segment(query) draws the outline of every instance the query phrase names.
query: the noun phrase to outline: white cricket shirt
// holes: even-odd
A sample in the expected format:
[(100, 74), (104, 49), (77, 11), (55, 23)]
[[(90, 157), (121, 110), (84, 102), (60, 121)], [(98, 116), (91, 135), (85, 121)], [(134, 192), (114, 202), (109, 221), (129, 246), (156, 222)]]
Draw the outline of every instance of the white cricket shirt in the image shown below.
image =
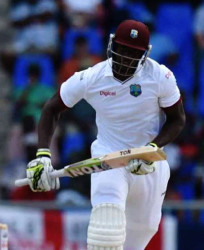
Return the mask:
[(70, 78), (61, 85), (60, 94), (62, 100), (66, 106), (70, 107), (74, 106), (77, 102), (83, 98), (96, 110), (96, 123), (98, 130), (97, 139), (92, 145), (92, 151), (101, 146), (106, 153), (132, 147), (142, 146), (151, 141), (158, 133), (164, 121), (164, 114), (160, 107), (169, 107), (176, 103), (180, 97), (180, 93), (176, 83), (176, 79), (171, 71), (163, 65), (159, 65), (156, 61), (148, 58), (140, 71), (132, 78), (123, 84), (115, 79), (110, 66), (108, 60), (102, 62), (81, 72), (77, 72)]

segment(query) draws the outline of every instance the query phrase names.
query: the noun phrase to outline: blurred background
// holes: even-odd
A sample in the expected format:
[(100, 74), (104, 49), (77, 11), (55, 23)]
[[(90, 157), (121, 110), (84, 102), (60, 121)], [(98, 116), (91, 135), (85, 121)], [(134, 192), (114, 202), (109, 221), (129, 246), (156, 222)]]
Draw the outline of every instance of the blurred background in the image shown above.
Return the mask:
[[(117, 25), (125, 19), (136, 19), (147, 24), (151, 32), (151, 43), (153, 47), (150, 57), (167, 66), (174, 72), (183, 97), (187, 120), (185, 128), (176, 141), (165, 148), (171, 169), (171, 177), (166, 195), (163, 211), (163, 219), (158, 233), (153, 239), (147, 250), (204, 250), (204, 110), (204, 1), (168, 1), (102, 0), (0, 0), (0, 153), (0, 222), (8, 224), (9, 228), (9, 249), (24, 250), (39, 250), (43, 249), (52, 250), (81, 250), (86, 249), (86, 233), (90, 212), (90, 175), (75, 179), (61, 178), (61, 189), (57, 192), (39, 193), (32, 193), (27, 187), (19, 188), (14, 187), (15, 179), (24, 178), (27, 163), (35, 157), (37, 146), (37, 138), (36, 127), (44, 104), (57, 90), (62, 82), (68, 78), (76, 71), (80, 71), (106, 58), (106, 50), (110, 32), (114, 32)], [(73, 163), (90, 157), (90, 145), (96, 134), (94, 110), (84, 101), (80, 101), (75, 107), (68, 112), (63, 113), (53, 138), (51, 147), (53, 166), (58, 169), (69, 163)]]

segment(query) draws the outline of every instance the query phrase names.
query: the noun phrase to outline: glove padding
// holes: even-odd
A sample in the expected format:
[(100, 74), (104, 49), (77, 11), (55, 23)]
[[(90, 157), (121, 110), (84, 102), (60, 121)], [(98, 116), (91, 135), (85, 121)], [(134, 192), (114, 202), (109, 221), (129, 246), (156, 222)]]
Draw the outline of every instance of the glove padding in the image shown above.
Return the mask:
[(40, 157), (36, 159), (35, 159), (28, 163), (27, 169), (26, 172), (27, 177), (29, 180), (29, 185), (32, 191), (36, 192), (40, 192), (45, 191), (43, 192), (49, 191), (53, 189), (59, 189), (60, 185), (59, 178), (52, 178), (49, 174), (51, 173), (50, 172), (54, 171), (53, 167), (51, 163), (51, 159), (48, 157)]
[(154, 172), (156, 167), (154, 162), (149, 162), (139, 159), (133, 159), (129, 161), (128, 166), (126, 166), (126, 169), (133, 174), (138, 175), (144, 175)]
[[(126, 166), (126, 169), (133, 174), (138, 175), (145, 175), (151, 173), (155, 171), (156, 165), (154, 162), (149, 162), (144, 160), (138, 159), (133, 159), (129, 161), (128, 166)], [(157, 149), (157, 145), (154, 143), (149, 143), (145, 146), (150, 147), (156, 147)]]

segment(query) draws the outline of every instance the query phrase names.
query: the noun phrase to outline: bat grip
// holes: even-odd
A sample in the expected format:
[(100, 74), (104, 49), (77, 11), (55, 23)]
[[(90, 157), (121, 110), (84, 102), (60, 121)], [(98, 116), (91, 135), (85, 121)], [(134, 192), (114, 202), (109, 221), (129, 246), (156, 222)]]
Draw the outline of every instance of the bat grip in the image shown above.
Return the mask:
[(25, 186), (29, 184), (29, 182), (27, 178), (23, 178), (25, 179), (20, 179), (15, 181), (15, 186), (18, 187)]
[[(54, 170), (54, 171), (50, 173), (50, 176), (53, 178), (57, 178), (65, 176), (65, 170), (63, 169), (59, 169), (61, 170)], [(15, 186), (18, 187), (25, 186), (29, 184), (29, 182), (28, 178), (23, 178), (25, 179), (20, 179), (15, 181)]]

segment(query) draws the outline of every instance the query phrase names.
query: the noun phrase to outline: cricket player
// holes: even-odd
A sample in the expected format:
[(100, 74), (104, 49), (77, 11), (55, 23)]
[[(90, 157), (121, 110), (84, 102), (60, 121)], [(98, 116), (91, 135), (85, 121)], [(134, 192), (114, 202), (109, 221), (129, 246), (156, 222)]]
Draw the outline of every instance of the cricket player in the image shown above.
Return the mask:
[[(30, 188), (34, 191), (46, 191), (59, 188), (59, 179), (50, 178), (49, 174), (53, 169), (51, 162), (51, 154), (49, 149), (50, 141), (61, 112), (72, 107), (83, 98), (96, 110), (96, 123), (98, 130), (97, 138), (91, 145), (91, 157), (97, 157), (111, 152), (129, 148), (142, 146), (153, 147), (162, 147), (175, 139), (181, 131), (185, 123), (185, 115), (179, 90), (173, 73), (167, 68), (148, 57), (151, 49), (149, 42), (149, 31), (145, 24), (134, 20), (125, 20), (117, 28), (115, 34), (111, 34), (107, 52), (107, 59), (81, 72), (77, 72), (61, 85), (59, 92), (48, 101), (44, 107), (38, 127), (39, 141), (39, 148), (36, 155), (37, 158), (28, 164), (27, 172)], [(148, 162), (138, 159), (134, 159), (125, 167), (92, 174), (91, 179), (91, 196), (92, 210), (88, 229), (87, 244), (87, 250), (143, 250), (156, 232), (161, 218), (161, 209), (170, 175), (168, 161)]]

